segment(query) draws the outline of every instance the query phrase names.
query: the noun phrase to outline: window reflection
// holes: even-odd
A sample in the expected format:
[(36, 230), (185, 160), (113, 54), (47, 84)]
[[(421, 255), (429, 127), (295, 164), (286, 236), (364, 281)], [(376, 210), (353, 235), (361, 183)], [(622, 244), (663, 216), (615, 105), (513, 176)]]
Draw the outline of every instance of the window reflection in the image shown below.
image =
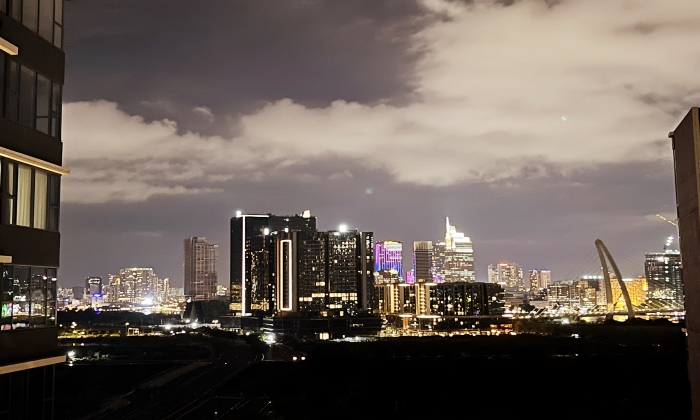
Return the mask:
[(27, 328), (37, 328), (51, 326), (55, 326), (56, 316), (56, 269), (52, 268), (16, 266), (4, 265), (2, 271), (2, 278), (0, 282), (0, 331), (5, 330)]

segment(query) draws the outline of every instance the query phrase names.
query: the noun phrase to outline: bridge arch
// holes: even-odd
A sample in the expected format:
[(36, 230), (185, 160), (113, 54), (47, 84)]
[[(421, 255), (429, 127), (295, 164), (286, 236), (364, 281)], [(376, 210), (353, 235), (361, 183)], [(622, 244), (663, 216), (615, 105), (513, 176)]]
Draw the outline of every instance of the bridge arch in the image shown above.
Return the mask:
[(606, 257), (613, 269), (620, 287), (627, 307), (628, 319), (634, 319), (635, 316), (631, 301), (629, 294), (618, 267), (612, 256), (603, 242), (599, 239), (596, 239), (595, 244), (603, 271), (607, 304), (607, 312), (610, 313), (614, 311), (614, 306), (609, 268), (606, 261)]

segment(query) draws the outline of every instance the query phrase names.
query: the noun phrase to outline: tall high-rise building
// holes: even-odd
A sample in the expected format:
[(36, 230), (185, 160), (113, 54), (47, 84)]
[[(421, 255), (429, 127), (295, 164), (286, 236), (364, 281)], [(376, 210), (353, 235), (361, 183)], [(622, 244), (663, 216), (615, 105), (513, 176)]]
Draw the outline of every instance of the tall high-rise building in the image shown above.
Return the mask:
[(426, 282), (432, 282), (434, 273), (433, 269), (434, 259), (434, 254), (432, 241), (416, 241), (413, 245), (413, 267), (415, 278), (415, 282), (423, 281)]
[(683, 285), (686, 315), (686, 322), (689, 362), (688, 370), (691, 387), (692, 420), (700, 420), (700, 280), (700, 240), (700, 189), (700, 113), (698, 107), (692, 107), (675, 130), (670, 133), (673, 150), (678, 223), (682, 263), (684, 281)]
[(208, 243), (205, 237), (191, 237), (184, 240), (184, 253), (183, 257), (184, 277), (184, 285), (185, 295), (195, 300), (217, 300), (216, 296), (218, 279), (218, 245)]
[(389, 271), (393, 270), (397, 272), (398, 277), (403, 278), (402, 263), (403, 254), (402, 253), (402, 243), (395, 241), (379, 241), (375, 243), (375, 272)]
[(314, 315), (322, 312), (345, 313), (351, 314), (363, 310), (371, 310), (375, 307), (373, 272), (374, 267), (373, 236), (371, 232), (341, 230), (326, 232), (303, 232), (299, 231), (281, 232), (270, 234), (275, 240), (270, 276), (271, 281), (275, 282), (273, 296), (273, 307), (275, 313), (294, 312), (301, 312)]
[(97, 297), (101, 297), (103, 293), (102, 286), (102, 277), (86, 277), (85, 280), (86, 284), (85, 289), (86, 294), (91, 297), (95, 296)]
[(296, 231), (307, 232), (316, 231), (316, 217), (311, 216), (310, 210), (306, 210), (301, 215), (285, 216), (280, 216), (269, 214), (244, 214), (239, 211), (230, 221), (231, 246), (230, 273), (231, 309), (244, 314), (250, 314), (253, 310), (269, 312), (271, 308), (271, 303), (274, 299), (274, 283), (270, 279), (270, 270), (274, 265), (271, 261), (271, 233)]
[(120, 290), (119, 291), (120, 301), (132, 303), (139, 303), (151, 301), (155, 302), (161, 301), (164, 296), (164, 282), (156, 274), (153, 268), (147, 267), (134, 267), (121, 269), (120, 268), (119, 281)]
[(516, 263), (501, 262), (495, 265), (488, 265), (488, 278), (491, 283), (497, 283), (502, 285), (506, 292), (525, 292), (525, 287), (522, 268)]
[(529, 271), (530, 292), (534, 293), (538, 293), (540, 290), (548, 288), (551, 283), (551, 271), (546, 269), (533, 269)]
[(443, 270), (445, 282), (459, 282), (463, 281), (472, 282), (476, 281), (474, 266), (473, 246), (470, 237), (464, 235), (464, 233), (457, 232), (455, 226), (450, 225), (449, 218), (446, 218), (446, 230), (444, 254), (444, 263)]
[(673, 250), (667, 250), (663, 252), (651, 252), (645, 253), (645, 273), (648, 288), (647, 295), (652, 298), (667, 300), (670, 304), (680, 308), (684, 307), (683, 279), (683, 274), (681, 264), (681, 256), (679, 251)]
[(54, 365), (65, 361), (65, 355), (59, 356), (56, 325), (56, 280), (60, 249), (59, 218), (60, 177), (70, 172), (62, 166), (61, 117), (61, 95), (64, 79), (65, 55), (62, 50), (63, 30), (63, 0), (2, 0), (0, 4), (0, 154), (1, 191), (0, 238), (0, 268), (2, 275), (0, 284), (0, 419), (53, 419)]

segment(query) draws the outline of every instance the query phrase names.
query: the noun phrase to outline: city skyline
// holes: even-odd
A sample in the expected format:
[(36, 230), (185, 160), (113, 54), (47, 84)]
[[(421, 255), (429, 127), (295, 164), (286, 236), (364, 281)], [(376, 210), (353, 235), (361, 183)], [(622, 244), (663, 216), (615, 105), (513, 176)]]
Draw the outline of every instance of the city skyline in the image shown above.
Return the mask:
[[(678, 62), (677, 45), (694, 45), (695, 28), (678, 29), (689, 16), (700, 15), (697, 4), (654, 5), (634, 0), (629, 14), (610, 2), (573, 0), (546, 7), (537, 1), (481, 2), (477, 8), (457, 2), (359, 2), (341, 5), (330, 2), (292, 3), (272, 8), (238, 3), (168, 8), (161, 2), (109, 2), (100, 6), (79, 0), (66, 3), (68, 53), (65, 115), (66, 165), (74, 171), (65, 181), (61, 217), (63, 250), (59, 280), (63, 285), (76, 284), (87, 275), (102, 275), (123, 265), (150, 265), (180, 284), (179, 240), (197, 234), (220, 244), (227, 243), (226, 221), (238, 210), (287, 214), (311, 207), (320, 216), (318, 229), (329, 230), (342, 223), (373, 231), (376, 238), (402, 241), (437, 240), (444, 215), (475, 241), (476, 280), (485, 281), (487, 264), (508, 258), (527, 267), (545, 267), (563, 275), (585, 257), (599, 236), (613, 249), (640, 260), (675, 230), (654, 216), (657, 212), (674, 219), (673, 168), (666, 132), (678, 122), (696, 90), (695, 67), (686, 54)], [(250, 148), (254, 136), (268, 153), (262, 156)], [(226, 261), (222, 257), (220, 278), (229, 277)], [(357, 128), (356, 138), (348, 138), (345, 127)], [(191, 51), (187, 42), (195, 42), (203, 48)], [(164, 66), (148, 66), (156, 57)], [(503, 69), (490, 75), (484, 68)], [(316, 39), (328, 40), (321, 49)], [(673, 58), (674, 66), (660, 65)]]

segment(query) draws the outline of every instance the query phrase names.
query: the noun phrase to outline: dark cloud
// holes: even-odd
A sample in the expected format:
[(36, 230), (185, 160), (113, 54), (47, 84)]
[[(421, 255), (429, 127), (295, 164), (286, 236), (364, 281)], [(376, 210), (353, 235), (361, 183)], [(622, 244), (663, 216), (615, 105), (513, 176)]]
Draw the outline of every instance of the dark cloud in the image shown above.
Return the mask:
[[(386, 100), (393, 103), (404, 103), (411, 94), (412, 65), (416, 57), (407, 48), (410, 36), (425, 20), (416, 2), (403, 0), (321, 1), (225, 1), (207, 0), (192, 2), (165, 0), (116, 0), (100, 1), (74, 0), (66, 5), (66, 50), (68, 58), (65, 98), (70, 101), (105, 99), (119, 103), (127, 111), (151, 118), (171, 117), (176, 113), (183, 129), (212, 130), (212, 126), (187, 113), (197, 106), (208, 106), (217, 115), (230, 115), (253, 110), (267, 102), (289, 97), (300, 103), (311, 107), (324, 106), (337, 99), (370, 103)], [(217, 128), (231, 127), (225, 116)]]

